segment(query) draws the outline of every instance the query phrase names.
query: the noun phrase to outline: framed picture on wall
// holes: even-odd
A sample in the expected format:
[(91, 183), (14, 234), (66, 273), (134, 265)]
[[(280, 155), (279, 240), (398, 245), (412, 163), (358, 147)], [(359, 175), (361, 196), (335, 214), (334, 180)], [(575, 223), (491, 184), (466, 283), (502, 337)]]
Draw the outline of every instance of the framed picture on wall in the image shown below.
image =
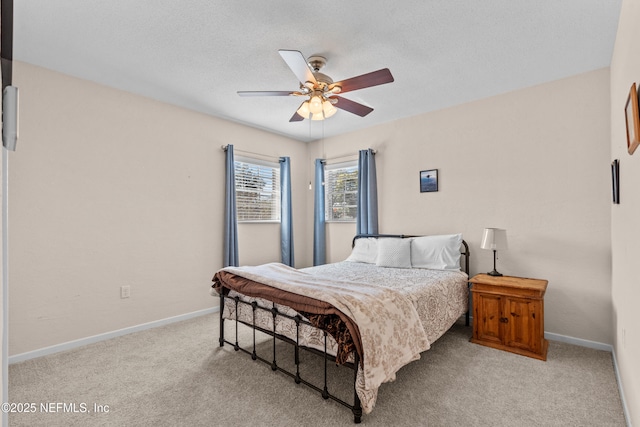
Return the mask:
[(620, 160), (616, 159), (611, 164), (612, 180), (613, 204), (619, 204), (620, 202), (619, 175), (619, 161)]
[(640, 143), (640, 120), (638, 104), (638, 97), (635, 81), (631, 87), (625, 106), (625, 112), (627, 136), (627, 146), (629, 155), (633, 154)]
[(438, 191), (438, 169), (428, 170), (420, 171), (420, 192), (433, 192)]

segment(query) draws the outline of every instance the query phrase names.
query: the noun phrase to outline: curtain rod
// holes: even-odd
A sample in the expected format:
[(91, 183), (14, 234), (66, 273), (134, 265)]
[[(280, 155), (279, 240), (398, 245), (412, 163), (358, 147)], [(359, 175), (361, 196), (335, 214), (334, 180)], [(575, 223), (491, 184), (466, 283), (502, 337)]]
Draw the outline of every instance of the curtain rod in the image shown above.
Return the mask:
[[(353, 154), (349, 154), (340, 156), (337, 156), (332, 158), (322, 159), (326, 162), (352, 157), (356, 157), (356, 158), (360, 155), (357, 153)], [(374, 155), (378, 152), (376, 150), (372, 150), (372, 152)]]
[[(234, 151), (235, 152), (259, 156), (270, 159), (275, 159), (277, 163), (278, 161), (279, 163), (280, 157), (277, 157), (249, 151), (242, 150), (235, 148)], [(225, 153), (227, 150), (227, 145), (223, 145), (222, 144), (221, 148)]]
[[(241, 153), (254, 155), (261, 156), (266, 158), (275, 159), (279, 161), (280, 157), (277, 157), (263, 154), (249, 151), (241, 150), (236, 148), (234, 151)], [(353, 154), (349, 154), (335, 157), (331, 158), (323, 159), (325, 162), (332, 161), (345, 158), (353, 157), (357, 157), (358, 153)], [(226, 152), (227, 150), (227, 145), (221, 145), (221, 149)], [(374, 155), (377, 153), (377, 150), (371, 150)]]

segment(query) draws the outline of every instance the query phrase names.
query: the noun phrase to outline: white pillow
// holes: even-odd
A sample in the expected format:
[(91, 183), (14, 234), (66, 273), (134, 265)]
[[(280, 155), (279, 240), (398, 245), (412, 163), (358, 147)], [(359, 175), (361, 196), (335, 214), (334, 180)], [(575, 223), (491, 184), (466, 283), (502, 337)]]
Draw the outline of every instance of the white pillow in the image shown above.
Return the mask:
[(462, 242), (462, 234), (451, 234), (449, 235), (423, 236), (411, 239), (411, 263), (413, 268), (421, 268), (447, 270), (460, 270), (460, 249)]
[(377, 252), (377, 238), (359, 238), (355, 240), (355, 245), (350, 256), (345, 260), (352, 262), (359, 262), (373, 264), (376, 262)]
[(406, 268), (411, 268), (411, 243), (410, 239), (394, 238), (381, 238), (378, 243), (378, 256), (375, 265), (383, 267)]

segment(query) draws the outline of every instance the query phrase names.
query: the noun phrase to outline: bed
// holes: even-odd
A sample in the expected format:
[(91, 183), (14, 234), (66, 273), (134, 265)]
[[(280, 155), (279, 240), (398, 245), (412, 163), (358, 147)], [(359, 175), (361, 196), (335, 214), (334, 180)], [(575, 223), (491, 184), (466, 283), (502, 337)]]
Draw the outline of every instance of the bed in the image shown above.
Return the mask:
[[(220, 296), (220, 347), (226, 343), (271, 366), (272, 370), (281, 372), (321, 393), (323, 398), (333, 400), (351, 409), (356, 423), (361, 421), (362, 414), (373, 410), (380, 385), (395, 379), (396, 372), (403, 366), (418, 358), (464, 314), (468, 326), (468, 271), (469, 249), (460, 234), (433, 236), (377, 235), (355, 236), (351, 255), (345, 261), (297, 270), (279, 263), (250, 267), (228, 267), (216, 272), (213, 281), (214, 294)], [(327, 365), (330, 361), (354, 369), (354, 403), (349, 403), (331, 394), (327, 387)], [(299, 353), (301, 349), (321, 355), (324, 360), (324, 385), (311, 384), (299, 375)], [(294, 345), (295, 372), (284, 369), (276, 362), (276, 339)], [(273, 361), (257, 356), (255, 331), (260, 331), (273, 337)], [(242, 348), (238, 342), (238, 323), (253, 328), (253, 349)], [(224, 319), (235, 321), (235, 343), (224, 337)]]

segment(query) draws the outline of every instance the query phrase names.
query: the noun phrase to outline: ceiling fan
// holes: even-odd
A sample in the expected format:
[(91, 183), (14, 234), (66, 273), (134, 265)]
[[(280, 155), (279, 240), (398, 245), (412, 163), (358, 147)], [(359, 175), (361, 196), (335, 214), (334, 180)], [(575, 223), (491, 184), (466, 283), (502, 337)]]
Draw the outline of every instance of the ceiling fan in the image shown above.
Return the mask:
[(320, 120), (330, 117), (337, 111), (335, 107), (363, 117), (372, 112), (372, 108), (340, 96), (338, 94), (388, 83), (393, 82), (394, 79), (389, 70), (386, 68), (340, 81), (335, 82), (328, 76), (319, 71), (326, 65), (326, 59), (321, 56), (310, 56), (307, 61), (301, 52), (294, 50), (279, 50), (278, 52), (296, 76), (300, 82), (300, 91), (237, 91), (239, 96), (294, 96), (307, 97), (289, 121), (294, 122), (301, 121), (305, 119)]

